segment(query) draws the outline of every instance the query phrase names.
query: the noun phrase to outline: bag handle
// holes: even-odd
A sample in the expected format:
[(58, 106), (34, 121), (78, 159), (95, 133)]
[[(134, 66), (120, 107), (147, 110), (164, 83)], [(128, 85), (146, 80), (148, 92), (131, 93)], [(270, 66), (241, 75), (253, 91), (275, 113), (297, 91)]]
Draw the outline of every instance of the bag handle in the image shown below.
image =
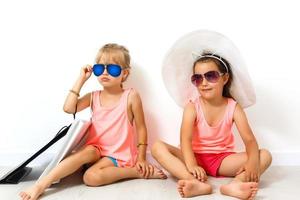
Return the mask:
[(75, 121), (77, 110), (77, 104), (76, 102), (75, 109), (75, 113), (74, 111), (73, 116), (73, 117)]
[[(93, 92), (91, 92), (90, 101), (90, 109), (91, 115), (92, 117), (93, 110), (92, 110), (93, 96)], [(73, 115), (74, 121), (76, 118), (77, 108), (77, 104), (76, 102), (75, 109), (75, 113), (74, 111)]]

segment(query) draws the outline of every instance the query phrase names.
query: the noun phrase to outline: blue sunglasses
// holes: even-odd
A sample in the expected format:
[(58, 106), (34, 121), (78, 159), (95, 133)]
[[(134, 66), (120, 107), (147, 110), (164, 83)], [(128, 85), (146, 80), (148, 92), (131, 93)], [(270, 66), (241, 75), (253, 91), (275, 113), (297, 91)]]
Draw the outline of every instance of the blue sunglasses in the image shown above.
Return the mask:
[(95, 64), (93, 67), (93, 72), (95, 76), (99, 76), (102, 75), (105, 69), (107, 70), (108, 74), (114, 77), (118, 77), (120, 75), (123, 68), (120, 66), (116, 64), (106, 64), (108, 65), (102, 64)]

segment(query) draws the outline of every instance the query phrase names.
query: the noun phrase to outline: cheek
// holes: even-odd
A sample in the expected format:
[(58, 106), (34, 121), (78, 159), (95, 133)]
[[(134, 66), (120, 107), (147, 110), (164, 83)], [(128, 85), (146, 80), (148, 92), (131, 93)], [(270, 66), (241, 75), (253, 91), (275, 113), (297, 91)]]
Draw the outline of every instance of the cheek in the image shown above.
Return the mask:
[(222, 93), (223, 91), (224, 86), (223, 83), (219, 83), (221, 84), (216, 85), (215, 89), (217, 92)]
[(223, 87), (224, 89), (223, 82), (219, 82), (217, 83), (211, 83), (211, 85), (210, 85), (212, 89), (212, 91), (210, 91), (214, 93), (217, 94), (221, 93), (222, 95)]
[(121, 76), (111, 78), (111, 82), (115, 84), (118, 84), (122, 82), (122, 76), (120, 75)]

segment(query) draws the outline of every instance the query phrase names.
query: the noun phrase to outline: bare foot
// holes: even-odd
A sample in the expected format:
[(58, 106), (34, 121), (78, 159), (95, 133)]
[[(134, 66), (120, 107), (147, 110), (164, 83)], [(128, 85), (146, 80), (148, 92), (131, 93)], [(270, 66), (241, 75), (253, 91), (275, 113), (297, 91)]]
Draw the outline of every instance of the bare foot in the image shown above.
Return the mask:
[(24, 191), (20, 192), (19, 196), (20, 196), (22, 200), (34, 200), (38, 199), (38, 198), (44, 191), (44, 190), (41, 186), (37, 185), (35, 185), (25, 191), (24, 193)]
[(212, 191), (212, 187), (208, 184), (200, 181), (196, 179), (191, 179), (193, 180), (179, 180), (178, 183), (178, 188), (177, 186), (178, 191), (183, 198), (197, 196), (201, 195), (210, 194)]
[(244, 182), (234, 181), (226, 185), (221, 186), (220, 190), (222, 194), (235, 197), (241, 199), (245, 199), (250, 200), (254, 199), (258, 189), (258, 183), (254, 182)]
[(147, 178), (150, 179), (166, 179), (167, 177), (167, 175), (163, 172), (164, 171), (155, 166), (154, 169), (153, 175), (151, 175)]
[[(167, 177), (167, 176), (162, 170), (155, 166), (154, 169), (154, 171), (152, 175), (148, 175), (150, 176), (146, 179), (166, 179)], [(139, 174), (140, 178), (146, 178), (141, 174)]]

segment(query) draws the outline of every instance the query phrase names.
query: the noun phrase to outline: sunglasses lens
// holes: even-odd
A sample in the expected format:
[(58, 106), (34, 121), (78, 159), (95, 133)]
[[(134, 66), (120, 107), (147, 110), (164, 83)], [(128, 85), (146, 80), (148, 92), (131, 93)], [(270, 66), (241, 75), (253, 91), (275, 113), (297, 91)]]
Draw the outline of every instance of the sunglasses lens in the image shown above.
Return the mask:
[(103, 64), (95, 64), (93, 67), (93, 72), (95, 76), (101, 76), (99, 75), (103, 74), (105, 67)]
[(205, 78), (208, 82), (215, 83), (217, 82), (220, 76), (218, 72), (216, 71), (210, 71), (204, 74)]
[(109, 64), (108, 66), (107, 64), (107, 70), (110, 75), (114, 77), (118, 77), (121, 73), (122, 68), (118, 65), (113, 64)]
[(191, 81), (195, 86), (199, 86), (203, 80), (202, 75), (198, 74), (194, 74), (193, 76), (192, 74)]

